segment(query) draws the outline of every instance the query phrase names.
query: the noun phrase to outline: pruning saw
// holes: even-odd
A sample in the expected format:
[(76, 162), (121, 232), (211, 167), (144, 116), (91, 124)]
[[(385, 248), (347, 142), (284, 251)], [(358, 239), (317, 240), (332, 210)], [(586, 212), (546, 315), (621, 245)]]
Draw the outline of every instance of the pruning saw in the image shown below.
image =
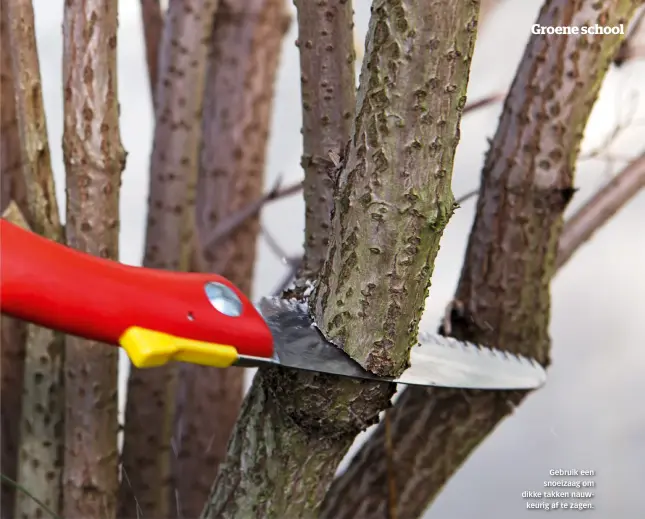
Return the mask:
[(533, 359), (433, 334), (422, 334), (410, 353), (410, 367), (398, 378), (380, 377), (364, 369), (339, 348), (327, 340), (313, 322), (306, 304), (274, 297), (261, 299), (255, 307), (230, 280), (215, 274), (176, 272), (131, 266), (87, 254), (65, 246), (14, 225), (5, 219), (0, 219), (0, 311), (4, 314), (69, 334), (122, 347), (136, 368), (151, 368), (177, 361), (222, 368), (234, 365), (248, 367), (272, 365), (363, 379), (370, 379), (412, 385), (488, 389), (531, 389), (541, 386), (547, 378), (543, 367)]

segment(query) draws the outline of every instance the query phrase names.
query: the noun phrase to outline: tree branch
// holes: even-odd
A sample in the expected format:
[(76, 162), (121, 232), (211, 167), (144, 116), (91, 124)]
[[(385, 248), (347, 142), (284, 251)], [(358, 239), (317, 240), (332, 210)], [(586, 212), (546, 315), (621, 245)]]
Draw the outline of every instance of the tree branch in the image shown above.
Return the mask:
[[(63, 25), (63, 62), (64, 118), (63, 150), (66, 173), (67, 210), (66, 227), (67, 244), (71, 247), (100, 257), (118, 260), (119, 220), (119, 191), (126, 158), (119, 133), (119, 109), (117, 85), (117, 3), (112, 0), (68, 0), (65, 5)], [(67, 335), (65, 366), (65, 449), (63, 479), (63, 516), (70, 519), (93, 517), (116, 518), (118, 475), (117, 420), (118, 409), (117, 392), (118, 351), (101, 343)]]
[(4, 14), (6, 0), (2, 0), (2, 13), (0, 13), (0, 57), (1, 61), (0, 76), (0, 189), (0, 212), (4, 212), (12, 200), (16, 203), (23, 214), (28, 211), (22, 167), (21, 156), (20, 133), (16, 111), (16, 98), (13, 84), (11, 46), (9, 35), (9, 25)]
[[(195, 202), (201, 138), (201, 119), (208, 50), (217, 0), (171, 0), (166, 14), (159, 61), (159, 75), (156, 91), (155, 130), (150, 166), (150, 190), (144, 260), (145, 267), (184, 271), (190, 269), (195, 239)], [(177, 365), (169, 365), (149, 370), (131, 369), (128, 384), (122, 465), (126, 477), (121, 480), (118, 517), (138, 517), (138, 512), (145, 517), (169, 517), (175, 508), (175, 490), (172, 486), (171, 474), (172, 436), (175, 405)]]
[[(216, 229), (203, 255), (204, 271), (219, 273), (234, 283), (247, 295), (251, 295), (259, 227), (258, 215), (263, 204), (280, 196), (279, 186), (262, 196), (266, 152), (274, 97), (273, 87), (280, 55), (282, 41), (290, 20), (284, 0), (244, 0), (235, 2), (221, 2), (216, 15), (212, 33), (202, 121), (202, 145), (196, 202), (197, 225), (198, 233), (204, 236), (212, 226)], [(179, 370), (174, 432), (175, 449), (172, 459), (172, 475), (175, 489), (177, 517), (197, 518), (203, 509), (220, 464), (226, 453), (227, 443), (238, 415), (243, 395), (244, 369), (238, 368), (220, 370), (182, 363)]]
[(505, 97), (505, 93), (495, 93), (481, 98), (475, 101), (468, 103), (465, 107), (463, 111), (464, 115), (468, 114), (490, 105), (496, 103), (503, 101)]
[[(371, 82), (358, 99), (356, 120), (350, 148), (338, 182), (336, 211), (343, 215), (332, 221), (329, 251), (315, 294), (312, 307), (316, 322), (329, 338), (366, 369), (382, 376), (396, 376), (405, 369), (429, 286), (430, 275), (443, 230), (454, 210), (454, 199), (450, 187), (454, 153), (459, 139), (459, 121), (464, 107), (471, 44), (476, 30), (476, 15), (466, 7), (454, 8), (445, 24), (424, 23), (413, 18), (421, 13), (410, 6), (402, 7), (402, 12), (412, 9), (408, 23), (419, 24), (410, 34), (418, 36), (418, 41), (408, 42), (408, 29), (394, 28), (393, 17), (404, 16), (397, 10), (391, 12), (384, 6), (373, 9), (371, 33), (362, 75)], [(425, 44), (448, 57), (452, 68), (443, 71), (425, 55)], [(408, 84), (410, 95), (403, 95), (395, 90), (394, 81)], [(450, 22), (460, 17), (464, 28), (456, 32)], [(441, 2), (431, 4), (433, 9), (449, 9)], [(397, 62), (395, 69), (387, 73), (390, 60)], [(441, 127), (437, 133), (428, 130), (434, 123)], [(388, 173), (398, 178), (391, 182)]]
[[(210, 250), (215, 248), (220, 242), (226, 238), (248, 219), (257, 215), (264, 207), (267, 203), (277, 201), (283, 198), (296, 194), (303, 188), (304, 182), (297, 182), (283, 188), (280, 187), (281, 179), (278, 179), (273, 188), (265, 194), (227, 217), (213, 229), (205, 240), (203, 244), (197, 243), (196, 247), (197, 255), (203, 256), (205, 250)], [(471, 113), (494, 103), (503, 101), (505, 95), (498, 93), (484, 97), (466, 105), (463, 111), (464, 115)], [(462, 203), (477, 194), (477, 189), (455, 200), (456, 205)], [(199, 264), (204, 265), (201, 261)]]
[[(42, 86), (35, 34), (33, 7), (30, 0), (3, 0), (0, 9), (8, 34), (16, 116), (20, 140), (12, 144), (19, 146), (25, 199), (17, 201), (30, 229), (50, 239), (61, 241), (63, 236), (55, 192), (42, 92)], [(18, 456), (17, 482), (22, 487), (28, 489), (51, 509), (60, 513), (61, 475), (64, 409), (61, 390), (63, 351), (62, 334), (28, 324), (21, 395), (22, 418), (19, 425), (20, 449)], [(15, 503), (14, 517), (34, 517), (43, 511), (35, 502), (23, 493), (17, 493)]]
[(148, 71), (148, 75), (153, 105), (156, 106), (156, 92), (158, 79), (159, 57), (159, 52), (162, 36), (164, 23), (160, 0), (140, 0), (144, 37), (146, 52), (146, 60)]
[[(250, 219), (255, 218), (267, 204), (295, 194), (302, 190), (303, 186), (303, 182), (294, 183), (284, 188), (280, 188), (280, 178), (268, 192), (254, 200), (249, 202), (244, 206), (229, 215), (220, 215), (224, 219), (215, 225), (214, 229), (208, 231), (208, 235), (198, 247), (198, 253), (203, 254), (208, 251), (212, 254), (215, 249), (224, 241), (234, 233), (239, 227)], [(207, 227), (206, 223), (209, 219), (203, 218), (203, 224), (206, 228), (203, 232), (207, 232)], [(198, 214), (203, 212), (198, 209)]]
[(645, 152), (631, 162), (599, 191), (567, 221), (560, 239), (556, 264), (556, 268), (559, 269), (566, 264), (580, 247), (592, 237), (595, 232), (607, 222), (645, 186)]
[[(0, 175), (0, 213), (10, 209), (13, 213), (23, 214), (28, 210), (22, 168), (20, 135), (16, 111), (16, 102), (13, 82), (10, 34), (5, 18), (5, 0), (3, 0), (0, 9)], [(15, 388), (23, 388), (26, 324), (17, 319), (2, 315), (0, 323), (0, 356), (0, 375), (1, 379), (0, 394), (1, 440), (0, 463), (0, 472), (12, 480), (17, 480), (17, 469), (21, 415), (22, 393)], [(2, 517), (15, 517), (14, 507), (15, 487), (4, 480), (1, 482), (0, 513)]]
[[(573, 172), (583, 131), (604, 74), (621, 40), (615, 36), (567, 37), (533, 35), (530, 40), (505, 103), (503, 113), (484, 166), (477, 211), (456, 296), (463, 310), (451, 323), (454, 336), (533, 357), (546, 366), (549, 361), (549, 284), (555, 269), (555, 254), (564, 210), (573, 192)], [(472, 451), (523, 399), (527, 392), (483, 392), (433, 388), (404, 390), (390, 416), (396, 468), (399, 519), (418, 518)], [(354, 458), (348, 470), (335, 481), (324, 503), (322, 517), (331, 519), (384, 517), (387, 504), (385, 489), (387, 466), (383, 446), (384, 430), (382, 423)], [(536, 23), (546, 26), (585, 25), (600, 18), (608, 26), (630, 19), (639, 1), (615, 0), (602, 3), (586, 0), (574, 4), (566, 0), (547, 0)]]
[[(320, 278), (328, 303), (319, 302), (319, 310), (333, 309), (341, 294), (366, 292), (374, 308), (373, 315), (353, 320), (357, 338), (372, 333), (368, 329), (378, 320), (377, 329), (382, 330), (384, 321), (403, 332), (403, 341), (388, 333), (400, 350), (408, 349), (415, 331), (409, 322), (419, 317), (440, 235), (452, 209), (453, 198), (449, 186), (461, 110), (464, 106), (469, 67), (476, 34), (476, 3), (441, 0), (422, 2), (408, 0), (398, 9), (390, 3), (378, 2), (373, 6), (359, 91), (354, 129), (337, 193), (330, 240), (332, 249)], [(229, 446), (228, 456), (216, 480), (204, 518), (291, 517), (315, 517), (338, 464), (358, 432), (373, 423), (388, 405), (395, 388), (391, 385), (275, 368), (259, 370), (247, 395)], [(384, 316), (385, 299), (393, 300), (391, 290), (369, 296), (373, 277), (392, 289), (399, 281), (404, 288), (393, 297), (397, 304), (404, 294), (419, 305), (411, 310), (407, 305)], [(325, 8), (330, 21), (341, 14), (345, 17), (339, 27), (349, 26), (351, 7), (333, 11), (331, 5), (306, 3), (298, 9)], [(356, 278), (356, 263), (343, 267), (333, 250), (335, 246), (337, 254), (355, 251), (363, 277)], [(312, 31), (311, 49), (319, 49), (321, 30)], [(399, 261), (389, 252), (407, 238)], [(326, 87), (337, 93), (337, 78), (330, 77)], [(382, 216), (391, 207), (410, 207), (403, 217), (398, 209)], [(313, 194), (305, 180), (305, 196), (308, 207)], [(305, 175), (323, 175), (322, 170), (309, 168)], [(306, 248), (321, 246), (319, 240), (307, 241)], [(380, 245), (384, 248), (381, 255), (368, 251)], [(325, 333), (329, 331), (327, 322), (318, 321)], [(300, 37), (301, 49), (310, 41)], [(375, 228), (378, 217), (383, 219), (381, 227)], [(371, 201), (360, 197), (371, 192)], [(307, 77), (307, 84), (321, 84)]]
[(332, 0), (326, 3), (296, 0), (299, 33), (297, 43), (300, 52), (303, 152), (301, 163), (305, 173), (304, 194), (306, 200), (304, 277), (312, 277), (317, 274), (326, 256), (333, 200), (334, 179), (332, 173), (335, 168), (329, 157), (329, 152), (341, 154), (349, 138), (355, 106), (355, 76), (354, 69), (355, 53), (353, 39), (352, 1)]

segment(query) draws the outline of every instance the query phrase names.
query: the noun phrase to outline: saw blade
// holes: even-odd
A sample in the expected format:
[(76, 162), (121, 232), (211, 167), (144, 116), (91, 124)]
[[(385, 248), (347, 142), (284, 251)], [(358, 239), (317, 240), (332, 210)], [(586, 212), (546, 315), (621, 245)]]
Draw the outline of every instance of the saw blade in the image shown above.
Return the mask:
[[(296, 369), (327, 373), (354, 378), (368, 379), (412, 385), (475, 389), (505, 390), (520, 389), (533, 389), (541, 386), (546, 381), (546, 373), (542, 366), (534, 360), (518, 355), (465, 342), (435, 334), (426, 333), (420, 334), (417, 345), (410, 351), (410, 367), (397, 378), (380, 377), (366, 370), (335, 345), (325, 339), (311, 318), (306, 304), (293, 300), (277, 298), (262, 298), (256, 306), (265, 319), (273, 335), (275, 344), (275, 356), (269, 362)], [(246, 365), (261, 364), (263, 359), (249, 358)]]

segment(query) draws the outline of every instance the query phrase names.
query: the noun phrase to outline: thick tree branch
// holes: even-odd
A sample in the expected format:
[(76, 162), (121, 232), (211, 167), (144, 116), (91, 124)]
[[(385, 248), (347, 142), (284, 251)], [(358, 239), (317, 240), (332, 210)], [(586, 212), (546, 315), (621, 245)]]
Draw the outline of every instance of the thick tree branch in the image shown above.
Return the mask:
[[(66, 237), (69, 246), (103, 258), (118, 259), (119, 219), (119, 192), (126, 155), (120, 139), (116, 57), (117, 37), (117, 3), (112, 0), (68, 0), (65, 5), (63, 27), (64, 51), (63, 60), (64, 116), (63, 152), (66, 170), (67, 200)], [(113, 347), (67, 335), (65, 366), (65, 440), (63, 513), (69, 519), (100, 517), (108, 519), (116, 517), (118, 478), (117, 422), (117, 389), (118, 351)]]
[[(195, 201), (201, 137), (201, 118), (208, 49), (217, 2), (213, 0), (171, 0), (166, 14), (159, 61), (159, 75), (156, 91), (156, 122), (150, 168), (150, 190), (144, 259), (143, 264), (147, 267), (182, 271), (189, 270), (195, 242)], [(175, 513), (175, 490), (172, 486), (171, 469), (173, 417), (175, 406), (177, 365), (170, 365), (150, 370), (131, 369), (128, 384), (122, 465), (125, 476), (121, 481), (118, 517), (167, 517)]]
[[(205, 270), (224, 275), (250, 297), (255, 263), (260, 209), (265, 202), (278, 196), (277, 188), (262, 196), (266, 151), (272, 112), (273, 90), (283, 37), (290, 21), (284, 0), (220, 1), (212, 33), (211, 51), (206, 82), (202, 126), (202, 146), (196, 204), (198, 233), (205, 235), (213, 226), (219, 234), (204, 252)], [(244, 370), (239, 368), (220, 370), (183, 363), (179, 368), (172, 465), (172, 474), (176, 498), (177, 517), (197, 518), (203, 509), (220, 463), (224, 458), (229, 437), (237, 418), (243, 395)]]
[[(316, 322), (328, 337), (368, 370), (387, 376), (395, 376), (405, 369), (427, 293), (432, 267), (442, 233), (454, 209), (454, 199), (450, 187), (454, 153), (458, 143), (460, 115), (466, 103), (466, 86), (477, 19), (470, 7), (458, 6), (445, 15), (445, 23), (426, 22), (416, 16), (440, 17), (437, 10), (428, 15), (423, 8), (374, 6), (367, 50), (361, 79), (370, 83), (359, 94), (351, 145), (338, 181), (336, 216), (332, 223), (328, 257), (315, 293), (313, 308)], [(435, 56), (442, 55), (448, 64), (427, 58), (428, 47)], [(450, 9), (442, 2), (431, 2), (430, 9)], [(401, 94), (396, 87), (404, 83), (410, 94)], [(404, 14), (409, 10), (409, 21)]]
[[(532, 356), (545, 365), (549, 362), (549, 285), (553, 274), (563, 212), (573, 192), (573, 172), (584, 128), (604, 75), (620, 41), (617, 36), (532, 36), (507, 97), (500, 123), (485, 162), (477, 211), (455, 300), (459, 301), (464, 312), (451, 322), (454, 336)], [(449, 479), (481, 441), (523, 400), (526, 392), (484, 392), (432, 388), (404, 390), (391, 414), (399, 519), (418, 518)], [(385, 497), (387, 467), (384, 449), (384, 428), (381, 424), (355, 457), (347, 471), (335, 481), (325, 501), (323, 517), (333, 519), (386, 517), (387, 501)], [(550, 26), (627, 23), (640, 1), (616, 0), (600, 3), (590, 0), (574, 3), (567, 0), (547, 0), (536, 23)]]
[[(13, 145), (18, 145), (25, 199), (17, 201), (29, 227), (36, 232), (56, 241), (63, 240), (55, 192), (42, 92), (42, 87), (35, 34), (33, 7), (30, 0), (3, 0), (1, 6), (2, 15), (9, 38), (15, 107), (19, 138)], [(22, 392), (22, 418), (20, 422), (20, 446), (16, 481), (32, 493), (54, 511), (60, 512), (61, 472), (61, 457), (64, 410), (61, 391), (63, 350), (62, 335), (28, 324), (25, 352)], [(33, 517), (42, 512), (37, 504), (22, 492), (16, 495), (14, 515), (18, 517)], [(10, 393), (18, 391), (15, 386)]]
[(300, 52), (303, 152), (301, 163), (305, 173), (304, 194), (307, 201), (305, 213), (305, 244), (304, 277), (313, 277), (318, 273), (326, 256), (333, 198), (334, 179), (332, 173), (335, 168), (329, 157), (330, 152), (341, 153), (349, 139), (355, 104), (354, 42), (353, 38), (352, 1), (332, 0), (326, 2), (296, 1), (299, 30), (297, 44)]
[(645, 152), (631, 162), (576, 212), (567, 222), (562, 233), (559, 243), (556, 265), (558, 269), (567, 263), (578, 249), (586, 242), (628, 202), (641, 190), (645, 187)]
[[(469, 67), (476, 35), (477, 3), (436, 0), (429, 2), (406, 1), (400, 6), (378, 1), (373, 6), (353, 132), (335, 201), (331, 241), (337, 252), (331, 254), (319, 282), (325, 286), (318, 307), (325, 313), (342, 294), (366, 292), (375, 314), (353, 320), (357, 337), (367, 335), (378, 317), (378, 331), (386, 321), (406, 336), (395, 345), (405, 351), (415, 330), (409, 323), (419, 317), (440, 235), (452, 209), (453, 199), (449, 186), (461, 110), (464, 106)], [(246, 398), (229, 446), (228, 456), (215, 483), (204, 518), (291, 517), (314, 517), (337, 467), (358, 432), (376, 421), (379, 412), (388, 406), (394, 386), (276, 368), (259, 371)], [(378, 300), (371, 285), (374, 275), (395, 291), (404, 289), (418, 307), (395, 310), (383, 319), (384, 299)], [(354, 250), (362, 275), (360, 279), (337, 264), (340, 253), (351, 258)], [(406, 237), (405, 250), (398, 260), (388, 251)], [(319, 35), (325, 30), (313, 32), (311, 46), (317, 48)], [(407, 289), (397, 285), (418, 276)], [(409, 208), (400, 218), (393, 207)], [(381, 298), (393, 299), (389, 290), (379, 294)], [(322, 171), (311, 169), (306, 175), (322, 175)], [(305, 191), (307, 205), (315, 194)], [(382, 246), (382, 255), (368, 250)], [(401, 293), (395, 293), (394, 302), (399, 303)], [(407, 151), (405, 160), (399, 157), (401, 150)], [(347, 310), (360, 311), (360, 304)], [(412, 234), (420, 229), (420, 239)], [(429, 183), (437, 192), (425, 188)]]
[(153, 103), (156, 107), (156, 93), (158, 77), (159, 61), (159, 52), (162, 36), (164, 23), (162, 10), (160, 0), (140, 0), (141, 7), (142, 21), (146, 53), (146, 60), (148, 71), (148, 76)]

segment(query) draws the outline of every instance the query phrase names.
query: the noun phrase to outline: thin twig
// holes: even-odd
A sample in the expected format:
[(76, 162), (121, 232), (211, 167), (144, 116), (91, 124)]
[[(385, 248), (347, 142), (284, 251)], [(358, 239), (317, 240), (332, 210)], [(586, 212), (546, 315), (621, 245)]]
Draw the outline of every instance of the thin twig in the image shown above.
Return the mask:
[(44, 502), (40, 500), (31, 493), (25, 488), (12, 479), (5, 475), (0, 473), (0, 479), (3, 483), (8, 484), (14, 487), (15, 489), (20, 491), (37, 504), (50, 515), (53, 519), (64, 519), (58, 515), (47, 506)]
[(469, 113), (485, 107), (491, 104), (503, 101), (506, 95), (505, 93), (495, 93), (472, 102), (467, 104), (463, 110), (463, 114)]
[[(557, 271), (567, 263), (578, 249), (593, 236), (595, 232), (611, 219), (613, 215), (641, 190), (645, 187), (645, 152), (631, 161), (623, 170), (616, 175), (572, 216), (567, 220), (560, 238), (556, 266)], [(463, 303), (452, 300), (446, 307), (442, 323), (444, 335), (450, 335), (452, 314), (455, 308), (463, 312)]]
[(280, 188), (281, 179), (279, 178), (269, 192), (263, 195), (257, 200), (237, 211), (218, 224), (207, 239), (203, 240), (195, 233), (193, 236), (193, 253), (191, 263), (191, 270), (198, 272), (206, 272), (209, 270), (208, 265), (205, 259), (205, 252), (214, 248), (230, 235), (249, 219), (257, 215), (266, 204), (292, 195), (302, 190), (303, 185), (302, 181), (290, 185), (284, 188)]
[(290, 284), (295, 277), (298, 271), (301, 267), (304, 261), (304, 256), (289, 256), (275, 240), (269, 232), (265, 228), (261, 227), (261, 232), (272, 252), (284, 263), (288, 266), (288, 271), (281, 281), (272, 291), (272, 295), (276, 296), (282, 293)]
[[(270, 234), (263, 227), (262, 233), (267, 242), (268, 245), (280, 260), (287, 264), (289, 268), (287, 273), (282, 280), (272, 292), (273, 295), (277, 295), (283, 292), (289, 285), (295, 277), (304, 260), (304, 256), (296, 257), (287, 255), (285, 251), (281, 248)], [(478, 194), (480, 190), (476, 189), (462, 195), (455, 200), (455, 204), (460, 205), (464, 203)]]
[(284, 250), (277, 242), (269, 232), (261, 225), (261, 232), (267, 243), (267, 244), (274, 254), (284, 263), (289, 263), (289, 258), (290, 258)]
[(257, 200), (249, 204), (231, 215), (218, 224), (208, 237), (203, 242), (204, 251), (214, 248), (246, 221), (250, 218), (256, 216), (265, 205), (270, 202), (279, 200), (297, 193), (302, 190), (303, 185), (302, 181), (295, 183), (284, 188), (280, 188), (280, 179), (278, 179), (272, 189)]
[(630, 163), (607, 184), (601, 189), (568, 220), (563, 230), (560, 240), (556, 265), (558, 269), (567, 263), (580, 246), (589, 240), (597, 230), (601, 227), (622, 207), (641, 190), (645, 187), (645, 152)]
[(272, 296), (277, 296), (283, 293), (287, 288), (293, 281), (301, 267), (304, 261), (304, 257), (299, 257), (291, 261), (289, 265), (289, 269), (287, 273), (282, 280), (271, 292)]
[(455, 203), (456, 205), (460, 205), (464, 203), (470, 199), (478, 195), (479, 191), (479, 189), (475, 189), (462, 195), (456, 199), (455, 198)]

